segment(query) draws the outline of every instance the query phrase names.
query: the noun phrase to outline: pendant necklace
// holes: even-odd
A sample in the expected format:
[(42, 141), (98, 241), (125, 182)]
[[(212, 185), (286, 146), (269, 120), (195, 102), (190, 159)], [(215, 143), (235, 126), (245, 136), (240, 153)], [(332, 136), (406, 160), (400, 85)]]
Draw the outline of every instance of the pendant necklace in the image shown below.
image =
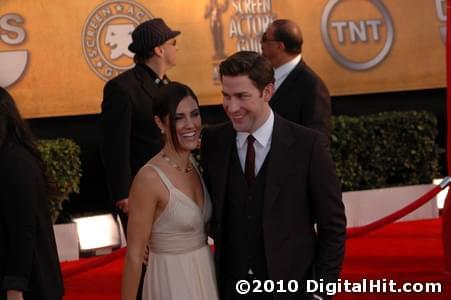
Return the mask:
[(166, 160), (169, 164), (170, 165), (179, 171), (186, 173), (188, 173), (193, 170), (193, 167), (190, 162), (189, 165), (185, 168), (180, 167), (179, 165), (174, 162), (163, 152), (161, 152), (161, 154), (164, 160)]

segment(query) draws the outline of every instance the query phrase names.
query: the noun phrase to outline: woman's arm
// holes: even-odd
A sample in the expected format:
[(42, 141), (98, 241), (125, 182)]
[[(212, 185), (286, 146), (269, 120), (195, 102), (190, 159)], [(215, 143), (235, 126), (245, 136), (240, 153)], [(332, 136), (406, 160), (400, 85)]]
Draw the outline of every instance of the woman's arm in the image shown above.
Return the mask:
[(162, 184), (157, 175), (151, 168), (146, 168), (139, 171), (132, 184), (129, 197), (129, 214), (127, 236), (127, 253), (125, 259), (125, 265), (123, 275), (121, 297), (122, 300), (135, 300), (138, 288), (146, 245), (148, 244), (158, 202), (162, 194)]

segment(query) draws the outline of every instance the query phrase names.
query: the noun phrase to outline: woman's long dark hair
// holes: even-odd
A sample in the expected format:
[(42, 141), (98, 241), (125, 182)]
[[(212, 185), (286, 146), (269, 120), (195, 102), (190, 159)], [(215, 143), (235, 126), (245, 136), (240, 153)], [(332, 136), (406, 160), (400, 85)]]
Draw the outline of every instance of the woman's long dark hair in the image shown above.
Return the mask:
[(4, 88), (0, 87), (0, 149), (10, 144), (18, 144), (22, 146), (33, 155), (32, 156), (36, 158), (46, 181), (48, 194), (53, 194), (55, 190), (55, 184), (48, 175), (46, 166), (39, 152), (35, 143), (35, 139), (26, 122), (22, 118), (12, 97)]

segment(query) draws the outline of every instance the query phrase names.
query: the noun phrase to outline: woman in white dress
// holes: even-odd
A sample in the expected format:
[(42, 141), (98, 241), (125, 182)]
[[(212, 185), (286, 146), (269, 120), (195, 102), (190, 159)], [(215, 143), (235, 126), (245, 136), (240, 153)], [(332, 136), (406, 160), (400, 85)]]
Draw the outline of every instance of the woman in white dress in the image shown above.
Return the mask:
[(197, 148), (201, 129), (201, 120), (197, 97), (189, 87), (176, 82), (172, 82), (161, 88), (161, 93), (154, 105), (155, 120), (160, 129), (165, 142), (162, 150), (141, 168), (133, 181), (129, 197), (128, 244), (122, 284), (122, 300), (136, 300), (143, 259), (147, 246), (150, 248), (143, 288), (143, 300), (218, 300), (212, 254), (208, 245), (204, 226), (211, 216), (211, 201), (195, 162), (191, 155), (191, 151)]

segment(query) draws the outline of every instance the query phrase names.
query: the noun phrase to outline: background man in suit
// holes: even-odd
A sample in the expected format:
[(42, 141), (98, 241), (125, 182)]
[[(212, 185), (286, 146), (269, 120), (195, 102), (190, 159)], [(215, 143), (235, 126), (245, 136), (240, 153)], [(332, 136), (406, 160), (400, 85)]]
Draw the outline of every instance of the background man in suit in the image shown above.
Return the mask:
[(302, 50), (303, 39), (301, 31), (297, 24), (290, 20), (282, 19), (274, 21), (267, 29), (263, 35), (261, 40), (262, 52), (264, 56), (270, 60), (275, 70), (275, 92), (270, 102), (272, 109), (283, 117), (294, 122), (322, 132), (329, 140), (331, 131), (331, 104), (328, 90), (323, 82), (317, 74), (307, 66), (301, 54)]
[(128, 205), (128, 196), (131, 183), (138, 170), (153, 156), (161, 150), (160, 132), (154, 121), (152, 103), (161, 85), (168, 82), (166, 72), (176, 64), (176, 54), (177, 50), (175, 37), (181, 32), (171, 30), (162, 19), (157, 18), (145, 22), (136, 27), (132, 34), (132, 42), (129, 46), (129, 50), (134, 53), (135, 67), (123, 73), (110, 81), (105, 85), (100, 122), (100, 133), (101, 155), (105, 171), (109, 193), (113, 207), (118, 209), (126, 233)]
[[(214, 207), (212, 231), (215, 242), (215, 259), (221, 300), (241, 298), (235, 291), (235, 283), (240, 279), (281, 280), (286, 283), (290, 280), (297, 280), (303, 290), (307, 279), (324, 279), (326, 283), (336, 281), (340, 272), (344, 251), (346, 222), (339, 181), (323, 135), (315, 131), (288, 121), (272, 112), (269, 103), (273, 91), (274, 73), (270, 61), (255, 52), (243, 51), (231, 56), (220, 64), (223, 99), (223, 107), (231, 122), (207, 129), (204, 134), (201, 152), (205, 180), (211, 195)], [(244, 298), (261, 299), (309, 299), (313, 296), (302, 293), (277, 293), (271, 294), (251, 293)]]

